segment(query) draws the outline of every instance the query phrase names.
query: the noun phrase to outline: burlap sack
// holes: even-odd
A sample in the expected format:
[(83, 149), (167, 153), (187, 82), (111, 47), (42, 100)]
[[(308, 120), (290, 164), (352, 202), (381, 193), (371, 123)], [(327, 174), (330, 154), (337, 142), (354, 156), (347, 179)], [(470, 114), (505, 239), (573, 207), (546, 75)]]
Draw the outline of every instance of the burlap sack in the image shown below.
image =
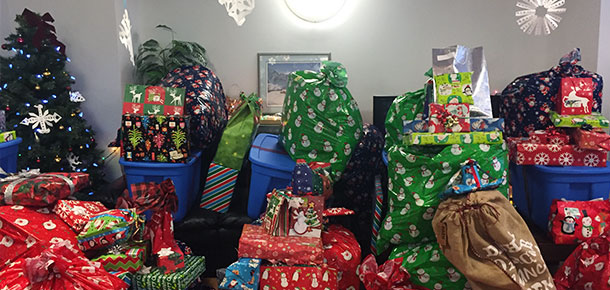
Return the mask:
[(509, 202), (499, 191), (483, 191), (472, 193), (465, 197), (445, 200), (439, 206), (433, 220), (433, 228), (442, 251), (449, 261), (462, 273), (466, 276), (474, 290), (517, 289), (530, 289), (534, 290), (555, 289), (552, 278), (546, 266), (539, 249), (526, 224)]

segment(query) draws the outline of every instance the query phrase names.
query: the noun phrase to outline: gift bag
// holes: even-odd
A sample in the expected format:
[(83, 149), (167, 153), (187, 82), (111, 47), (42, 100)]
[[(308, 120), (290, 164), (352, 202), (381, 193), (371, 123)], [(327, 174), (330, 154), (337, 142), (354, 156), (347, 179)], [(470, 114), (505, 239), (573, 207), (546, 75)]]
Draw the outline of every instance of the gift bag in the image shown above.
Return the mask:
[(610, 289), (610, 285), (608, 281), (610, 278), (610, 237), (606, 234), (593, 238), (580, 244), (564, 262), (555, 274), (554, 279), (555, 286), (559, 290), (606, 290)]
[[(554, 289), (553, 281), (535, 241), (526, 224), (510, 203), (507, 198), (497, 191), (481, 191), (472, 193), (465, 197), (445, 200), (440, 204), (433, 220), (433, 227), (439, 244), (446, 258), (462, 273), (466, 276), (472, 288), (476, 290), (511, 289)], [(523, 273), (536, 273), (536, 275), (523, 275)]]
[(318, 74), (312, 71), (300, 71), (294, 72), (289, 76), (288, 85), (283, 107), (282, 126), (280, 141), (293, 160), (305, 159), (308, 163), (314, 161), (327, 162), (331, 163), (333, 181), (337, 181), (343, 172), (362, 133), (362, 118), (357, 104), (346, 87), (347, 83), (347, 74), (343, 65), (335, 62), (324, 62)]
[(360, 285), (359, 280), (356, 272), (361, 260), (361, 250), (354, 234), (341, 226), (337, 225), (330, 225), (327, 230), (322, 233), (322, 238), (324, 246), (324, 257), (325, 263), (331, 268), (338, 270), (338, 290), (358, 290)]
[(275, 236), (287, 236), (290, 227), (288, 202), (290, 197), (288, 192), (274, 189), (271, 193), (267, 194), (267, 207), (262, 219), (262, 226), (268, 234)]
[(560, 89), (556, 104), (556, 110), (559, 114), (574, 115), (584, 115), (591, 114), (591, 110), (593, 105), (593, 83), (592, 78), (583, 78), (563, 77), (561, 81)]
[(184, 262), (185, 257), (182, 251), (179, 247), (173, 235), (173, 220), (170, 211), (165, 209), (155, 212), (146, 226), (147, 232), (145, 236), (145, 240), (151, 240), (152, 244), (152, 253), (156, 260), (156, 265), (160, 272), (166, 274), (173, 273), (185, 267)]
[(14, 204), (32, 206), (43, 206), (55, 204), (58, 200), (63, 199), (89, 186), (89, 175), (85, 173), (66, 173), (62, 172), (52, 173), (42, 173), (37, 169), (32, 170), (10, 175), (4, 178), (0, 179), (0, 204)]
[(386, 137), (385, 146), (386, 151), (393, 145), (398, 144), (402, 144), (404, 122), (412, 120), (423, 120), (424, 104), (426, 93), (424, 89), (421, 89), (413, 92), (408, 92), (395, 98), (388, 111), (385, 122)]
[(549, 216), (549, 232), (555, 244), (576, 244), (606, 233), (606, 227), (610, 221), (610, 201), (606, 200), (576, 201), (571, 201), (556, 199), (551, 204)]

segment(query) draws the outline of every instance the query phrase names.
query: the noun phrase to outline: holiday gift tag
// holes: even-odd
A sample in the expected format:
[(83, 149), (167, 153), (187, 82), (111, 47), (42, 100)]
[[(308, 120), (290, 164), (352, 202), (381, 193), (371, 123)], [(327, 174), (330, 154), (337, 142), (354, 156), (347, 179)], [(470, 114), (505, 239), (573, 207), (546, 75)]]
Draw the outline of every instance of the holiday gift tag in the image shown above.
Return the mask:
[(239, 261), (233, 263), (227, 267), (225, 276), (219, 286), (219, 289), (232, 289), (255, 290), (259, 289), (260, 267), (261, 259), (240, 258)]
[(592, 78), (585, 78), (565, 77), (561, 79), (561, 84), (560, 95), (557, 101), (556, 109), (559, 114), (570, 115), (586, 115), (591, 114), (593, 105), (593, 83)]
[(264, 290), (281, 289), (338, 289), (337, 276), (337, 272), (333, 269), (325, 267), (307, 266), (300, 267), (294, 266), (275, 266), (262, 266), (261, 269), (260, 289)]
[(74, 200), (61, 200), (57, 202), (53, 211), (78, 234), (84, 227), (91, 217), (97, 214), (109, 210), (104, 205), (99, 202), (95, 202)]
[(469, 115), (470, 117), (469, 105), (460, 103), (456, 104), (453, 103), (444, 105), (436, 104), (429, 104), (429, 110), (430, 116), (428, 128), (428, 132), (433, 133), (450, 132), (454, 133), (461, 132), (470, 132), (470, 122)]
[(568, 201), (555, 199), (551, 205), (549, 217), (549, 230), (555, 244), (576, 244), (601, 235), (605, 233), (607, 224), (610, 220), (610, 202), (606, 200), (576, 201)]
[(123, 107), (123, 114), (148, 115), (182, 115), (184, 111), (185, 90), (180, 88), (166, 88), (157, 86), (127, 85), (125, 89)]
[(322, 226), (322, 213), (324, 206), (324, 197), (320, 196), (291, 196), (288, 201), (289, 221), (290, 227), (288, 233), (289, 236), (302, 237), (314, 237), (318, 238), (321, 236)]
[(445, 74), (434, 76), (435, 85), (436, 87), (436, 101), (440, 104), (460, 103), (475, 104), (471, 93), (473, 92), (471, 78), (472, 72), (464, 72), (458, 73)]
[(608, 128), (610, 124), (610, 121), (605, 117), (599, 113), (593, 113), (589, 115), (561, 115), (554, 111), (550, 111), (550, 116), (551, 122), (557, 127), (580, 127), (584, 125), (589, 125), (595, 128)]
[(78, 236), (79, 248), (84, 251), (94, 249), (100, 249), (107, 248), (113, 245), (122, 243), (130, 238), (134, 232), (134, 225), (137, 219), (137, 215), (134, 209), (112, 209), (98, 214), (90, 218), (88, 222)]
[(33, 206), (41, 206), (52, 205), (59, 200), (67, 197), (89, 186), (89, 175), (86, 173), (66, 173), (62, 172), (50, 173), (40, 173), (38, 169), (34, 169), (29, 171), (15, 174), (0, 180), (0, 200), (5, 204), (15, 204)]

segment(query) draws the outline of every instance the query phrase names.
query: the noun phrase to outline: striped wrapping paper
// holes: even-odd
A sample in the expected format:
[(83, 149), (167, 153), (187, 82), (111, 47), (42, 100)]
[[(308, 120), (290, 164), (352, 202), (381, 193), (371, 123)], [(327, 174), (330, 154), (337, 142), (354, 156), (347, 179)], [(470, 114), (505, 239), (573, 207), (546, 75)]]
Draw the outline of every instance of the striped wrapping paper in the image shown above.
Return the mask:
[(383, 199), (383, 192), (381, 182), (381, 177), (377, 175), (375, 178), (375, 199), (373, 215), (372, 231), (371, 242), (371, 252), (376, 255), (377, 254), (376, 247), (376, 242), (380, 225), (381, 219), (381, 214)]
[(222, 213), (227, 212), (229, 206), (239, 171), (234, 169), (228, 168), (213, 162), (210, 165), (204, 191), (202, 195), (200, 206), (202, 208), (210, 209)]

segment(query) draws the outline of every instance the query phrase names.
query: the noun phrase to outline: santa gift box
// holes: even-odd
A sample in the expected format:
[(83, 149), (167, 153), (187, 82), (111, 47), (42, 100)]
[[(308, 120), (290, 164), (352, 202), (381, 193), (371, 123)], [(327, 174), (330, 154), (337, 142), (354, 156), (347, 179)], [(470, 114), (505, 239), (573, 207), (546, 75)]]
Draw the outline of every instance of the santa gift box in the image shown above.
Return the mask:
[(574, 140), (576, 145), (583, 149), (598, 150), (610, 151), (610, 137), (607, 133), (600, 129), (592, 129), (590, 126), (586, 129), (578, 129), (572, 130), (571, 135)]
[(591, 114), (593, 106), (593, 82), (592, 78), (565, 77), (561, 79), (561, 87), (559, 91), (559, 95), (556, 101), (556, 109), (559, 114), (568, 115), (586, 115)]
[(168, 88), (157, 86), (131, 85), (126, 85), (124, 96), (123, 109), (123, 114), (148, 115), (182, 115), (184, 112), (185, 89), (181, 88)]
[(433, 133), (439, 133), (446, 132), (450, 133), (463, 132), (470, 132), (470, 118), (469, 120), (470, 113), (468, 104), (458, 103), (460, 104), (447, 104), (443, 105), (439, 104), (430, 104), (429, 107), (430, 116), (428, 126), (428, 132)]
[(281, 262), (290, 265), (300, 264), (315, 265), (323, 264), (323, 247), (321, 238), (309, 237), (287, 237), (274, 236), (267, 234), (264, 228), (260, 226), (245, 224), (239, 242), (238, 256), (242, 257), (266, 259), (273, 263)]
[(201, 256), (186, 256), (184, 262), (185, 266), (183, 270), (172, 273), (166, 274), (159, 268), (154, 268), (147, 274), (136, 273), (133, 278), (132, 285), (135, 290), (179, 290), (186, 289), (204, 273), (206, 268), (205, 263), (205, 257)]
[(15, 204), (33, 206), (43, 206), (52, 205), (59, 200), (63, 199), (89, 186), (89, 175), (85, 173), (66, 173), (62, 172), (50, 173), (40, 173), (37, 169), (20, 173), (4, 179), (0, 186), (0, 204), (4, 203), (10, 205)]
[(119, 271), (117, 272), (125, 271), (134, 273), (141, 269), (146, 259), (146, 245), (130, 245), (126, 244), (116, 248), (112, 248), (105, 254), (91, 260), (94, 262), (99, 262), (106, 271)]
[(95, 249), (104, 249), (127, 241), (134, 233), (138, 216), (134, 209), (112, 209), (98, 214), (93, 217), (91, 217), (77, 237), (80, 250), (85, 251)]
[(606, 167), (607, 151), (588, 150), (580, 148), (574, 145), (544, 144), (531, 143), (527, 138), (508, 138), (509, 153), (509, 157), (511, 161), (518, 165), (545, 165), (576, 166)]
[(84, 227), (91, 217), (97, 214), (109, 210), (104, 205), (99, 202), (72, 200), (59, 200), (55, 206), (53, 212), (58, 216), (78, 234)]
[(64, 240), (69, 240), (75, 247), (78, 243), (75, 234), (68, 225), (64, 223), (61, 219), (47, 208), (31, 208), (17, 205), (11, 206), (0, 206), (0, 247), (0, 256), (3, 260), (2, 263), (7, 262), (11, 262), (21, 257), (37, 254), (35, 245), (39, 244), (46, 247)]
[(338, 289), (337, 274), (336, 270), (323, 266), (324, 267), (310, 266), (279, 266), (270, 265), (261, 267), (260, 290), (285, 289)]

